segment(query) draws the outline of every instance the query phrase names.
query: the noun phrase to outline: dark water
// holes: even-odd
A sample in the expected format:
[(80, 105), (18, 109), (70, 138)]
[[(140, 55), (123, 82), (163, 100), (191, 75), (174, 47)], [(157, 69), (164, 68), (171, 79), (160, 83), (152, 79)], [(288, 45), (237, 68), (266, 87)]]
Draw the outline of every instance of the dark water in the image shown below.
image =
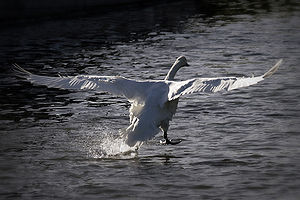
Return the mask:
[[(0, 180), (0, 199), (152, 199), (157, 198), (174, 199), (298, 199), (300, 195), (300, 65), (300, 6), (298, 1), (237, 1), (231, 2), (219, 1), (208, 3), (197, 1), (161, 3), (144, 7), (128, 6), (121, 10), (73, 19), (57, 20), (6, 28), (0, 31)], [(121, 129), (128, 125), (128, 102), (122, 98), (94, 92), (70, 92), (31, 85), (14, 76), (10, 68), (10, 63), (17, 63), (34, 73), (54, 76), (58, 73), (71, 75), (82, 74), (117, 75), (140, 79), (162, 79), (178, 55), (185, 55), (192, 66), (179, 70), (177, 78), (182, 80), (195, 77), (210, 77), (234, 75), (242, 76), (261, 75), (279, 59), (283, 57), (284, 63), (273, 77), (255, 86), (231, 92), (208, 95), (193, 95), (182, 98), (176, 115), (171, 124), (169, 134), (171, 138), (182, 138), (183, 142), (176, 146), (163, 146), (159, 144), (160, 136), (142, 146), (137, 153), (118, 155), (120, 148), (115, 137)]]

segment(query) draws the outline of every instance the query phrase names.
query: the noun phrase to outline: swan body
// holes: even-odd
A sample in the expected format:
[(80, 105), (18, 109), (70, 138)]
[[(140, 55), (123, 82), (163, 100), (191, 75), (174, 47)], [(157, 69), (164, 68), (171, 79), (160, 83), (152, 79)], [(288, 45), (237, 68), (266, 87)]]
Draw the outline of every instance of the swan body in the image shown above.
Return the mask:
[(268, 71), (263, 75), (255, 77), (229, 77), (207, 78), (196, 78), (183, 81), (175, 81), (174, 78), (177, 71), (182, 67), (188, 65), (185, 57), (181, 56), (174, 63), (164, 80), (135, 80), (117, 76), (107, 76), (85, 75), (52, 77), (36, 75), (27, 71), (15, 64), (15, 68), (21, 76), (25, 78), (33, 84), (44, 85), (48, 87), (73, 90), (95, 90), (108, 92), (112, 94), (125, 96), (131, 104), (130, 110), (130, 124), (124, 132), (123, 136), (129, 146), (134, 146), (150, 139), (163, 130), (166, 144), (175, 144), (180, 143), (168, 139), (167, 134), (169, 123), (176, 111), (179, 98), (183, 95), (199, 92), (206, 93), (212, 93), (224, 90), (228, 91), (243, 87), (246, 87), (257, 83), (271, 76), (278, 68), (282, 61), (280, 60)]

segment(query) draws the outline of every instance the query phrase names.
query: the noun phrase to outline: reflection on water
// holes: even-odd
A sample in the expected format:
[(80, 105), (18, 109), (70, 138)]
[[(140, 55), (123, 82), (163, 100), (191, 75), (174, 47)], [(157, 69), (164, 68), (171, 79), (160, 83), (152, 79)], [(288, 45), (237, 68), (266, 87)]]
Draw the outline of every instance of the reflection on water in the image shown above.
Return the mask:
[[(300, 9), (298, 1), (225, 1), (187, 1), (165, 2), (144, 6), (128, 6), (121, 10), (70, 19), (53, 20), (14, 27), (6, 27), (0, 31), (0, 123), (0, 198), (74, 199), (157, 198), (223, 199), (298, 199), (300, 186), (299, 133), (300, 94), (299, 51)], [(181, 69), (176, 79), (183, 80), (194, 77), (239, 76), (261, 75), (281, 57), (285, 62), (274, 76), (258, 85), (224, 94), (202, 95), (196, 94), (182, 98), (176, 115), (170, 126), (170, 138), (183, 138), (183, 142), (175, 146), (164, 146), (159, 144), (160, 136), (142, 145), (138, 151), (128, 149), (118, 137), (119, 131), (127, 127), (129, 122), (128, 111), (130, 105), (124, 98), (98, 92), (84, 92), (66, 91), (31, 85), (14, 76), (10, 68), (11, 63), (17, 63), (33, 73), (55, 76), (59, 73), (63, 75), (89, 74), (116, 75), (139, 79), (163, 79), (175, 58), (182, 54), (187, 57), (190, 67)], [(128, 154), (119, 154), (130, 150)]]

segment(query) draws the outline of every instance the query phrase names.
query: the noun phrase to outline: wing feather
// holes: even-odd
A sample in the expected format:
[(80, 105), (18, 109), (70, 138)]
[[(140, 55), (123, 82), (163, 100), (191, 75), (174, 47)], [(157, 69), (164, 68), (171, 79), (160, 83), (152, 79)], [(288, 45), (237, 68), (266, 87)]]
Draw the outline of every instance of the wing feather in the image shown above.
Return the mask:
[(92, 90), (108, 92), (115, 95), (125, 96), (129, 100), (133, 99), (136, 100), (143, 100), (147, 97), (146, 91), (153, 83), (149, 81), (139, 81), (128, 79), (118, 76), (104, 76), (88, 75), (66, 76), (51, 77), (47, 76), (36, 75), (29, 72), (25, 70), (18, 65), (14, 64), (14, 70), (17, 71), (19, 76), (25, 78), (33, 84), (42, 85), (52, 88), (55, 88), (71, 90)]
[(275, 73), (282, 62), (280, 59), (271, 69), (262, 76), (252, 77), (230, 77), (208, 78), (199, 78), (176, 82), (172, 80), (169, 84), (170, 89), (168, 95), (168, 101), (173, 100), (178, 98), (183, 95), (199, 92), (208, 93), (212, 93), (222, 91), (228, 91), (248, 86), (253, 85), (269, 77), (274, 73)]

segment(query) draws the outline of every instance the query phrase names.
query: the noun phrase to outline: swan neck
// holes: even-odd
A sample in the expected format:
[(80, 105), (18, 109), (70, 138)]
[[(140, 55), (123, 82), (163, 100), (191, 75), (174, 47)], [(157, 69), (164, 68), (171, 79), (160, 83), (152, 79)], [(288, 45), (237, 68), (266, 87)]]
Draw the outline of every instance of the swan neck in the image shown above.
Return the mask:
[(174, 80), (174, 78), (177, 72), (182, 66), (181, 62), (175, 62), (172, 66), (167, 75), (165, 78), (165, 80)]

